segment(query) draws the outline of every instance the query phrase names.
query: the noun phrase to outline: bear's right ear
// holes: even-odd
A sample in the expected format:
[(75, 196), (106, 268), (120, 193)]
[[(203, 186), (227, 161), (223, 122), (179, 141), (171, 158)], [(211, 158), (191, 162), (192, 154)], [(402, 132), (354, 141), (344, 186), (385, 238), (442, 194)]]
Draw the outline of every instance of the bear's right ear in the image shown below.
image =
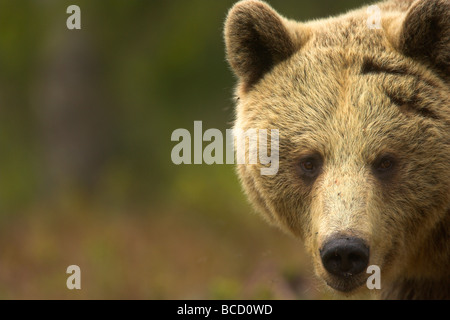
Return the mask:
[(244, 86), (244, 90), (248, 89), (258, 81), (266, 73), (275, 65), (285, 60), (295, 53), (300, 47), (298, 37), (294, 29), (288, 26), (291, 22), (282, 17), (267, 4), (261, 1), (255, 0), (244, 0), (234, 5), (228, 15), (225, 26), (225, 40), (227, 52), (227, 59), (234, 72), (239, 78)]

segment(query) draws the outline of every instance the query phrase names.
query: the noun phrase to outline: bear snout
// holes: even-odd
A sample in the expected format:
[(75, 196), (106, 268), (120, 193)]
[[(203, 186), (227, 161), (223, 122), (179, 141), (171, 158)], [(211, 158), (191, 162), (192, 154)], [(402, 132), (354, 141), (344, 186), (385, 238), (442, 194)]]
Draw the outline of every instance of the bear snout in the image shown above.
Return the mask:
[(334, 238), (325, 243), (322, 250), (320, 250), (320, 255), (324, 268), (332, 275), (344, 280), (362, 273), (368, 268), (370, 254), (370, 250), (363, 239), (346, 237), (344, 238)]

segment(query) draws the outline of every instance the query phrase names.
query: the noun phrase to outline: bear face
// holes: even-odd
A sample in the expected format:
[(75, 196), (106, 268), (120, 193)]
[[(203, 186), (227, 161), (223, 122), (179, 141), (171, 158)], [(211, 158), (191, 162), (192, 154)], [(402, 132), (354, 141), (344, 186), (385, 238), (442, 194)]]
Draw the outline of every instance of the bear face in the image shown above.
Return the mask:
[(380, 29), (369, 29), (367, 9), (356, 10), (339, 17), (305, 23), (300, 23), (285, 19), (264, 2), (252, 0), (238, 2), (229, 12), (225, 29), (228, 60), (238, 79), (235, 129), (279, 129), (279, 172), (273, 176), (260, 175), (262, 165), (238, 165), (238, 173), (249, 199), (270, 223), (303, 240), (312, 258), (316, 273), (332, 288), (340, 292), (350, 293), (365, 285), (368, 275), (365, 271), (370, 264), (379, 266), (385, 283), (411, 282), (414, 278), (430, 282), (449, 281), (450, 250), (446, 244), (450, 232), (450, 3), (446, 0), (422, 1), (390, 1), (379, 4), (382, 21)]

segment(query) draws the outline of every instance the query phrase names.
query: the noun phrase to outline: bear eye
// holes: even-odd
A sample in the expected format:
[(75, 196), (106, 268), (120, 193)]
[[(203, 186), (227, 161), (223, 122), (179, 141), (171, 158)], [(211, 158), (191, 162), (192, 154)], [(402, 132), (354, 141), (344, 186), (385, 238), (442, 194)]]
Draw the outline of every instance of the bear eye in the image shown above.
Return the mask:
[(389, 155), (384, 155), (377, 160), (374, 164), (373, 168), (374, 170), (374, 174), (379, 178), (384, 180), (387, 179), (392, 176), (395, 171), (396, 165), (396, 161), (394, 157), (392, 155), (388, 154)]
[(385, 158), (387, 159), (383, 159), (381, 163), (379, 165), (379, 170), (385, 171), (391, 169), (393, 166), (393, 162), (389, 159)]
[(300, 158), (297, 163), (298, 170), (297, 170), (299, 174), (302, 179), (309, 183), (314, 181), (319, 175), (321, 171), (323, 161), (321, 156), (317, 154), (312, 154), (314, 155), (310, 155)]
[(307, 172), (313, 172), (316, 168), (316, 166), (314, 162), (310, 160), (308, 160), (301, 163), (302, 169)]

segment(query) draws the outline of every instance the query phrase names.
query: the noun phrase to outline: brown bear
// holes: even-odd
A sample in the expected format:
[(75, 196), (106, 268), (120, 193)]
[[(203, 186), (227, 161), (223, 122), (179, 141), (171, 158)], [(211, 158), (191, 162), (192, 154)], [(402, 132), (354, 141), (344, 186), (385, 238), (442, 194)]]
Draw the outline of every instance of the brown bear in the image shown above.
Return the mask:
[(368, 267), (377, 265), (381, 273), (381, 289), (376, 297), (387, 299), (450, 299), (450, 0), (392, 0), (379, 3), (374, 7), (365, 7), (340, 16), (303, 23), (285, 19), (263, 1), (245, 0), (235, 4), (228, 14), (224, 32), (228, 62), (237, 77), (235, 128), (242, 130), (256, 129), (279, 130), (279, 169), (276, 175), (261, 175), (262, 163), (238, 165), (237, 170), (244, 188), (251, 202), (267, 221), (302, 240), (311, 256), (316, 274), (334, 291), (348, 295), (363, 291), (369, 278)]

